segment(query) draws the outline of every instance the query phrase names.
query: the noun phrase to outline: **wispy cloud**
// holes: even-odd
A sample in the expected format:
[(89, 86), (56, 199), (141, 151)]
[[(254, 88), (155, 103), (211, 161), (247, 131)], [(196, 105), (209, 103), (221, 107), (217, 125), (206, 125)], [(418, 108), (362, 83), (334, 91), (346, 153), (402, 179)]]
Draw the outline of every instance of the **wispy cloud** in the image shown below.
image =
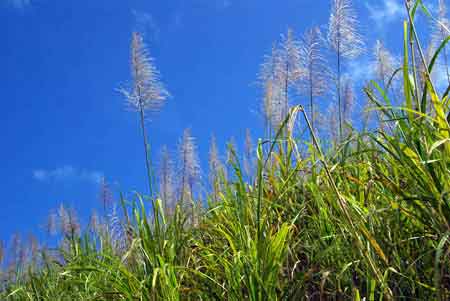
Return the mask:
[(140, 32), (143, 35), (147, 38), (154, 42), (158, 41), (159, 39), (160, 33), (160, 29), (154, 17), (149, 13), (143, 11), (133, 10), (132, 9), (132, 13), (134, 17), (135, 24), (134, 26), (136, 31)]
[(223, 8), (227, 8), (231, 7), (232, 3), (231, 0), (222, 0), (221, 3)]
[(374, 75), (375, 66), (373, 62), (368, 58), (364, 57), (365, 58), (356, 59), (358, 60), (349, 61), (347, 67), (347, 74), (345, 74), (351, 78), (353, 82), (364, 82), (368, 80), (373, 79)]
[(103, 172), (93, 170), (79, 169), (74, 167), (70, 165), (66, 165), (53, 169), (39, 169), (33, 170), (32, 174), (34, 179), (38, 181), (45, 182), (52, 182), (74, 180), (84, 181), (94, 183), (96, 184), (100, 182), (103, 176)]
[(225, 10), (231, 7), (233, 3), (232, 4), (232, 0), (212, 0), (214, 1), (208, 0), (198, 0), (203, 3), (204, 6), (208, 5), (209, 6), (219, 11)]
[(172, 13), (169, 22), (168, 26), (169, 30), (176, 30), (182, 27), (185, 23), (189, 17), (189, 13), (186, 12), (193, 8), (205, 9), (209, 11), (220, 12), (218, 13), (225, 11), (233, 6), (233, 0), (192, 0), (190, 4), (188, 4), (188, 1), (180, 1), (178, 7)]
[(22, 10), (30, 6), (31, 4), (31, 0), (6, 0), (7, 4), (16, 9)]
[(403, 1), (395, 0), (382, 0), (380, 4), (376, 5), (371, 4), (367, 3), (366, 6), (369, 12), (369, 16), (376, 24), (379, 28), (383, 27), (388, 23), (393, 21), (398, 20), (406, 16), (405, 9), (403, 5)]

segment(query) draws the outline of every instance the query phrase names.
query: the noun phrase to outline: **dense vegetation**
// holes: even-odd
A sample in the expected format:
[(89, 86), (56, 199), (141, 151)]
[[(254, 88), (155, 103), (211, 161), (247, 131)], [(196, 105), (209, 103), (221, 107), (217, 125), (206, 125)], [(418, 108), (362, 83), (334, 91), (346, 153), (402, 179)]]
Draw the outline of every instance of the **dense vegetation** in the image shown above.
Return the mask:
[[(210, 153), (210, 190), (205, 201), (199, 200), (204, 194), (194, 192), (199, 171), (194, 142), (189, 131), (185, 132), (180, 148), (181, 160), (181, 183), (178, 189), (173, 188), (172, 164), (167, 151), (163, 151), (159, 186), (156, 190), (143, 113), (157, 109), (168, 96), (138, 34), (133, 35), (132, 60), (134, 87), (129, 91), (120, 89), (140, 114), (151, 193), (146, 196), (136, 194), (133, 200), (121, 198), (116, 202), (120, 210), (110, 204), (113, 200), (105, 182), (102, 197), (106, 213), (93, 217), (89, 225), (80, 230), (75, 213), (63, 206), (50, 219), (49, 232), (59, 232), (58, 247), (39, 247), (36, 241), (27, 252), (16, 246), (10, 263), (1, 276), (4, 280), (0, 285), (0, 299), (13, 300), (260, 300), (286, 300), (317, 299), (358, 300), (393, 299), (448, 300), (450, 295), (450, 161), (449, 88), (439, 92), (431, 76), (436, 65), (446, 58), (446, 45), (450, 39), (446, 20), (433, 17), (420, 1), (413, 3), (405, 1), (408, 18), (404, 24), (403, 59), (398, 69), (390, 67), (387, 52), (378, 43), (379, 79), (367, 85), (364, 91), (369, 101), (366, 111), (378, 117), (356, 130), (345, 119), (346, 88), (340, 72), (331, 72), (316, 48), (320, 33), (317, 29), (308, 31), (299, 49), (290, 31), (279, 49), (275, 49), (263, 67), (262, 78), (265, 91), (264, 108), (267, 136), (241, 156), (229, 145), (226, 165), (221, 163), (214, 141)], [(355, 30), (349, 1), (335, 0), (328, 40), (339, 61), (353, 58), (363, 46)], [(325, 83), (337, 81), (338, 117), (331, 127), (338, 132), (327, 135), (314, 124), (319, 123), (313, 110), (314, 97), (325, 94), (332, 86)], [(414, 20), (419, 13), (433, 19), (442, 34), (431, 51), (425, 52), (416, 30)], [(307, 96), (310, 111), (288, 101), (289, 90), (299, 81)], [(295, 58), (304, 56), (313, 53), (307, 65), (296, 67)], [(307, 66), (320, 66), (319, 72)], [(286, 68), (277, 69), (277, 61)], [(298, 131), (298, 124), (308, 132)]]

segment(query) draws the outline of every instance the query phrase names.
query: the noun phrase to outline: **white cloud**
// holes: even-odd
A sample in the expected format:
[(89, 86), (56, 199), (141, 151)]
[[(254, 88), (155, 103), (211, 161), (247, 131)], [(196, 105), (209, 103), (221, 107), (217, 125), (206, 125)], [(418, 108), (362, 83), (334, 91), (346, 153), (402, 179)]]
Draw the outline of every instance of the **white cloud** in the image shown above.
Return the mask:
[(369, 12), (369, 17), (375, 22), (378, 27), (383, 27), (386, 23), (402, 19), (400, 18), (406, 17), (405, 8), (403, 5), (403, 1), (397, 0), (382, 0), (380, 5), (372, 5), (367, 2), (366, 6)]
[(78, 169), (69, 165), (65, 165), (67, 166), (60, 167), (50, 170), (43, 169), (39, 169), (33, 170), (33, 178), (38, 181), (45, 182), (50, 182), (72, 180), (79, 180), (99, 184), (103, 176), (102, 172), (83, 169)]

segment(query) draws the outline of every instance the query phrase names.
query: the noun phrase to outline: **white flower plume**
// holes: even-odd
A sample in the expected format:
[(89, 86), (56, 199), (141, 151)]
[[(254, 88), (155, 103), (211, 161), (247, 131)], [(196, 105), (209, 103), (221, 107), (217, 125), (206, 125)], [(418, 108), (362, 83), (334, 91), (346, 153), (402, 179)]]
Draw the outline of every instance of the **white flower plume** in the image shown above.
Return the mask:
[(175, 202), (176, 200), (174, 188), (174, 169), (173, 171), (174, 166), (168, 149), (165, 145), (161, 151), (159, 169), (159, 183), (160, 187), (159, 188), (160, 196), (164, 204), (165, 209), (167, 213), (171, 213), (175, 207)]
[(328, 41), (332, 49), (336, 52), (343, 58), (354, 58), (359, 56), (364, 51), (365, 45), (362, 38), (357, 29), (359, 23), (350, 0), (333, 0), (332, 9), (329, 21), (328, 36)]
[(300, 62), (300, 58), (301, 54), (299, 41), (295, 39), (293, 31), (289, 29), (286, 35), (281, 35), (281, 42), (272, 48), (271, 54), (265, 57), (260, 71), (259, 78), (265, 92), (263, 106), (263, 110), (266, 121), (266, 126), (271, 125), (275, 130), (280, 125), (287, 115), (289, 111), (290, 94), (292, 93), (293, 88), (298, 89), (298, 83), (305, 73)]
[(180, 198), (184, 201), (186, 197), (193, 198), (193, 192), (194, 188), (200, 180), (200, 175), (201, 173), (199, 160), (197, 152), (197, 148), (195, 138), (191, 136), (191, 132), (189, 128), (184, 130), (183, 136), (180, 142), (179, 147), (180, 165), (179, 169), (180, 187)]
[(127, 91), (124, 89), (119, 89), (126, 98), (127, 102), (132, 109), (139, 111), (148, 111), (155, 112), (159, 111), (169, 96), (169, 93), (160, 80), (160, 74), (154, 65), (154, 60), (150, 55), (144, 43), (141, 35), (135, 32), (133, 35), (131, 45), (131, 72), (133, 80), (133, 86), (131, 91)]
[(377, 79), (382, 83), (385, 88), (388, 83), (389, 79), (394, 72), (397, 65), (396, 59), (394, 57), (389, 51), (389, 50), (384, 47), (383, 43), (378, 39), (375, 44), (374, 51), (374, 72)]

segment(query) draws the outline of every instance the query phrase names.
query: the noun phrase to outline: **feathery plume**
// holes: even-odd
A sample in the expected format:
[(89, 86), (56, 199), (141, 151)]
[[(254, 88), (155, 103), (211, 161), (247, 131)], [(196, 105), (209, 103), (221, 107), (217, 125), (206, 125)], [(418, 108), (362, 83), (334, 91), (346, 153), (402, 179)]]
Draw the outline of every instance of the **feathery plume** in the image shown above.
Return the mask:
[(61, 204), (58, 209), (59, 227), (61, 233), (65, 234), (70, 232), (70, 226), (69, 215), (65, 208), (63, 204)]
[(281, 59), (279, 68), (281, 69), (279, 75), (289, 84), (295, 83), (297, 81), (305, 74), (302, 73), (305, 71), (301, 68), (300, 61), (300, 56), (301, 54), (299, 41), (295, 39), (293, 30), (289, 28), (287, 34), (281, 36), (280, 51), (280, 59)]
[(244, 149), (244, 156), (243, 161), (244, 169), (246, 173), (249, 178), (253, 173), (253, 167), (254, 167), (252, 154), (253, 156), (253, 143), (250, 131), (247, 127), (246, 131)]
[(343, 107), (343, 114), (344, 120), (347, 124), (351, 122), (351, 116), (353, 107), (355, 103), (355, 97), (353, 89), (353, 87), (351, 79), (347, 78), (346, 78), (344, 82), (343, 91), (344, 102)]
[(290, 93), (291, 87), (299, 88), (297, 86), (298, 81), (304, 76), (304, 72), (300, 63), (300, 43), (296, 40), (292, 29), (288, 29), (287, 35), (282, 35), (281, 38), (279, 59), (277, 63), (275, 76), (281, 85), (282, 98), (284, 98), (282, 104), (278, 110), (281, 111), (281, 117), (280, 124), (286, 118), (289, 112), (290, 98)]
[(20, 235), (17, 233), (15, 234), (14, 234), (11, 240), (11, 252), (10, 254), (12, 255), (10, 264), (9, 265), (10, 270), (17, 270), (17, 268), (21, 267), (25, 264), (26, 256), (26, 252), (21, 239)]
[(239, 152), (237, 146), (236, 140), (234, 136), (231, 136), (228, 141), (226, 145), (226, 154), (225, 158), (227, 179), (230, 181), (234, 180), (233, 179), (236, 174), (232, 163), (236, 163), (236, 159), (238, 159), (239, 158), (235, 158), (234, 153), (236, 157)]
[(101, 224), (100, 219), (96, 211), (97, 210), (92, 210), (89, 220), (89, 229), (94, 233), (99, 233), (101, 226), (100, 226)]
[(331, 103), (328, 108), (326, 116), (320, 120), (322, 124), (324, 131), (328, 134), (329, 140), (332, 144), (336, 145), (338, 143), (339, 133), (337, 113), (337, 107), (335, 103)]
[(173, 162), (170, 156), (167, 146), (163, 146), (160, 156), (159, 176), (160, 178), (159, 184), (160, 184), (159, 190), (160, 192), (160, 196), (164, 203), (165, 213), (167, 214), (171, 214), (175, 208), (175, 203), (174, 178), (174, 173), (173, 169), (174, 167)]
[(111, 245), (116, 254), (122, 254), (126, 250), (127, 244), (126, 230), (125, 229), (121, 219), (117, 212), (116, 206), (114, 205), (111, 211), (108, 215), (109, 222), (108, 225), (109, 230), (109, 234), (111, 241)]
[[(433, 43), (437, 43), (438, 45), (447, 38), (450, 34), (450, 22), (447, 16), (447, 8), (444, 0), (438, 0), (438, 14), (433, 30), (432, 39)], [(450, 85), (450, 76), (449, 61), (447, 49), (447, 44), (443, 50), (443, 66), (445, 70), (448, 82)]]
[(0, 242), (0, 268), (2, 264), (5, 256), (5, 246), (3, 241), (1, 239)]
[(341, 58), (352, 59), (357, 57), (364, 51), (365, 47), (362, 37), (357, 30), (358, 22), (355, 12), (351, 4), (351, 0), (332, 0), (332, 7), (328, 27), (328, 41), (331, 47)]
[(328, 69), (327, 62), (323, 53), (323, 40), (319, 27), (314, 27), (305, 32), (301, 41), (300, 48), (300, 61), (302, 70), (304, 70), (304, 75), (300, 83), (300, 91), (309, 96), (310, 104), (310, 109), (311, 123), (314, 130), (315, 125), (314, 97), (320, 96), (324, 94), (328, 88), (330, 76), (330, 70)]
[(212, 135), (211, 138), (209, 153), (209, 179), (211, 187), (213, 188), (214, 200), (217, 201), (218, 197), (218, 193), (220, 189), (220, 175), (223, 175), (225, 178), (225, 169), (220, 159), (218, 148), (217, 149), (216, 139), (214, 135)]
[(48, 215), (47, 219), (46, 228), (47, 235), (51, 236), (55, 236), (57, 233), (57, 222), (58, 216), (56, 213), (52, 212)]
[(220, 171), (223, 167), (223, 165), (219, 157), (219, 153), (216, 141), (216, 140), (214, 133), (211, 137), (209, 152), (209, 175), (210, 181), (211, 183), (215, 182), (218, 176)]
[(331, 12), (329, 20), (327, 40), (332, 50), (336, 53), (337, 61), (337, 83), (338, 109), (339, 131), (339, 139), (342, 139), (342, 124), (343, 120), (341, 98), (341, 77), (342, 59), (353, 59), (359, 56), (364, 50), (365, 45), (361, 36), (357, 30), (358, 23), (356, 14), (351, 4), (351, 0), (333, 0)]
[(80, 223), (79, 223), (77, 214), (75, 210), (76, 209), (70, 208), (68, 211), (69, 216), (70, 232), (74, 236), (79, 236), (80, 234)]
[(270, 55), (265, 56), (263, 64), (261, 65), (259, 77), (261, 83), (264, 89), (264, 96), (263, 109), (265, 121), (265, 125), (268, 137), (270, 138), (272, 127), (276, 129), (283, 119), (282, 113), (282, 109), (288, 105), (286, 102), (288, 100), (284, 97), (282, 77), (280, 68), (281, 64), (281, 51), (274, 46)]
[(195, 186), (197, 185), (200, 179), (201, 171), (197, 152), (197, 148), (195, 138), (191, 136), (191, 132), (189, 128), (184, 130), (183, 136), (180, 142), (179, 147), (180, 164), (179, 173), (179, 178), (181, 179), (180, 188), (180, 198), (182, 202), (191, 201), (193, 202), (193, 194)]
[(160, 79), (160, 74), (154, 64), (154, 60), (150, 55), (141, 35), (135, 31), (132, 36), (131, 49), (131, 73), (133, 80), (132, 91), (127, 91), (121, 88), (120, 91), (125, 97), (130, 107), (138, 112), (143, 111), (158, 112), (161, 108), (169, 96), (169, 92), (165, 88)]
[(376, 80), (380, 83), (380, 85), (385, 91), (387, 94), (389, 91), (389, 87), (392, 94), (392, 101), (399, 97), (403, 93), (400, 93), (401, 86), (399, 84), (398, 80), (394, 77), (390, 83), (389, 82), (394, 73), (396, 69), (400, 67), (400, 62), (398, 58), (391, 54), (391, 53), (384, 45), (380, 40), (376, 40), (375, 45), (373, 49), (373, 54), (372, 71)]
[(436, 40), (441, 42), (450, 35), (450, 22), (447, 16), (447, 7), (444, 0), (438, 0), (438, 11), (437, 18), (436, 18), (434, 26), (435, 26), (433, 34), (436, 38)]
[(60, 227), (60, 231), (63, 235), (68, 236), (72, 238), (79, 235), (80, 227), (77, 216), (75, 210), (71, 209), (66, 209), (63, 204), (61, 204), (58, 210), (58, 215)]
[(109, 183), (106, 181), (105, 177), (102, 177), (100, 183), (100, 187), (99, 198), (102, 204), (104, 211), (105, 215), (106, 213), (108, 208), (112, 205), (113, 201), (113, 194), (110, 187)]
[(28, 238), (29, 242), (29, 254), (31, 261), (32, 266), (35, 267), (38, 261), (39, 249), (39, 243), (36, 237), (32, 234), (30, 234)]
[(142, 132), (145, 151), (145, 158), (150, 195), (153, 195), (153, 183), (150, 159), (150, 145), (147, 138), (145, 123), (145, 112), (153, 113), (159, 111), (169, 96), (169, 94), (160, 80), (160, 75), (154, 64), (153, 58), (151, 58), (140, 34), (135, 32), (132, 37), (131, 48), (131, 70), (133, 81), (133, 86), (131, 92), (123, 89), (120, 90), (125, 97), (129, 105), (134, 109), (139, 112), (140, 118), (140, 123)]
[(259, 77), (265, 91), (265, 95), (263, 107), (267, 128), (269, 124), (276, 130), (284, 120), (289, 112), (289, 95), (292, 88), (296, 86), (299, 80), (304, 76), (304, 72), (300, 64), (300, 44), (295, 38), (292, 30), (289, 28), (287, 34), (281, 36), (281, 41), (277, 46), (273, 46), (271, 55), (265, 57), (263, 64), (262, 63)]
[(273, 88), (274, 82), (270, 80), (268, 80), (264, 85), (264, 94), (263, 109), (264, 123), (265, 131), (268, 139), (269, 138), (270, 140), (271, 133), (271, 129), (273, 113), (273, 95), (274, 97)]
[(377, 40), (374, 47), (374, 72), (376, 77), (380, 83), (382, 83), (383, 87), (386, 88), (389, 80), (395, 70), (395, 66), (398, 65), (396, 61), (389, 51), (389, 50), (384, 47), (383, 43), (379, 40)]

